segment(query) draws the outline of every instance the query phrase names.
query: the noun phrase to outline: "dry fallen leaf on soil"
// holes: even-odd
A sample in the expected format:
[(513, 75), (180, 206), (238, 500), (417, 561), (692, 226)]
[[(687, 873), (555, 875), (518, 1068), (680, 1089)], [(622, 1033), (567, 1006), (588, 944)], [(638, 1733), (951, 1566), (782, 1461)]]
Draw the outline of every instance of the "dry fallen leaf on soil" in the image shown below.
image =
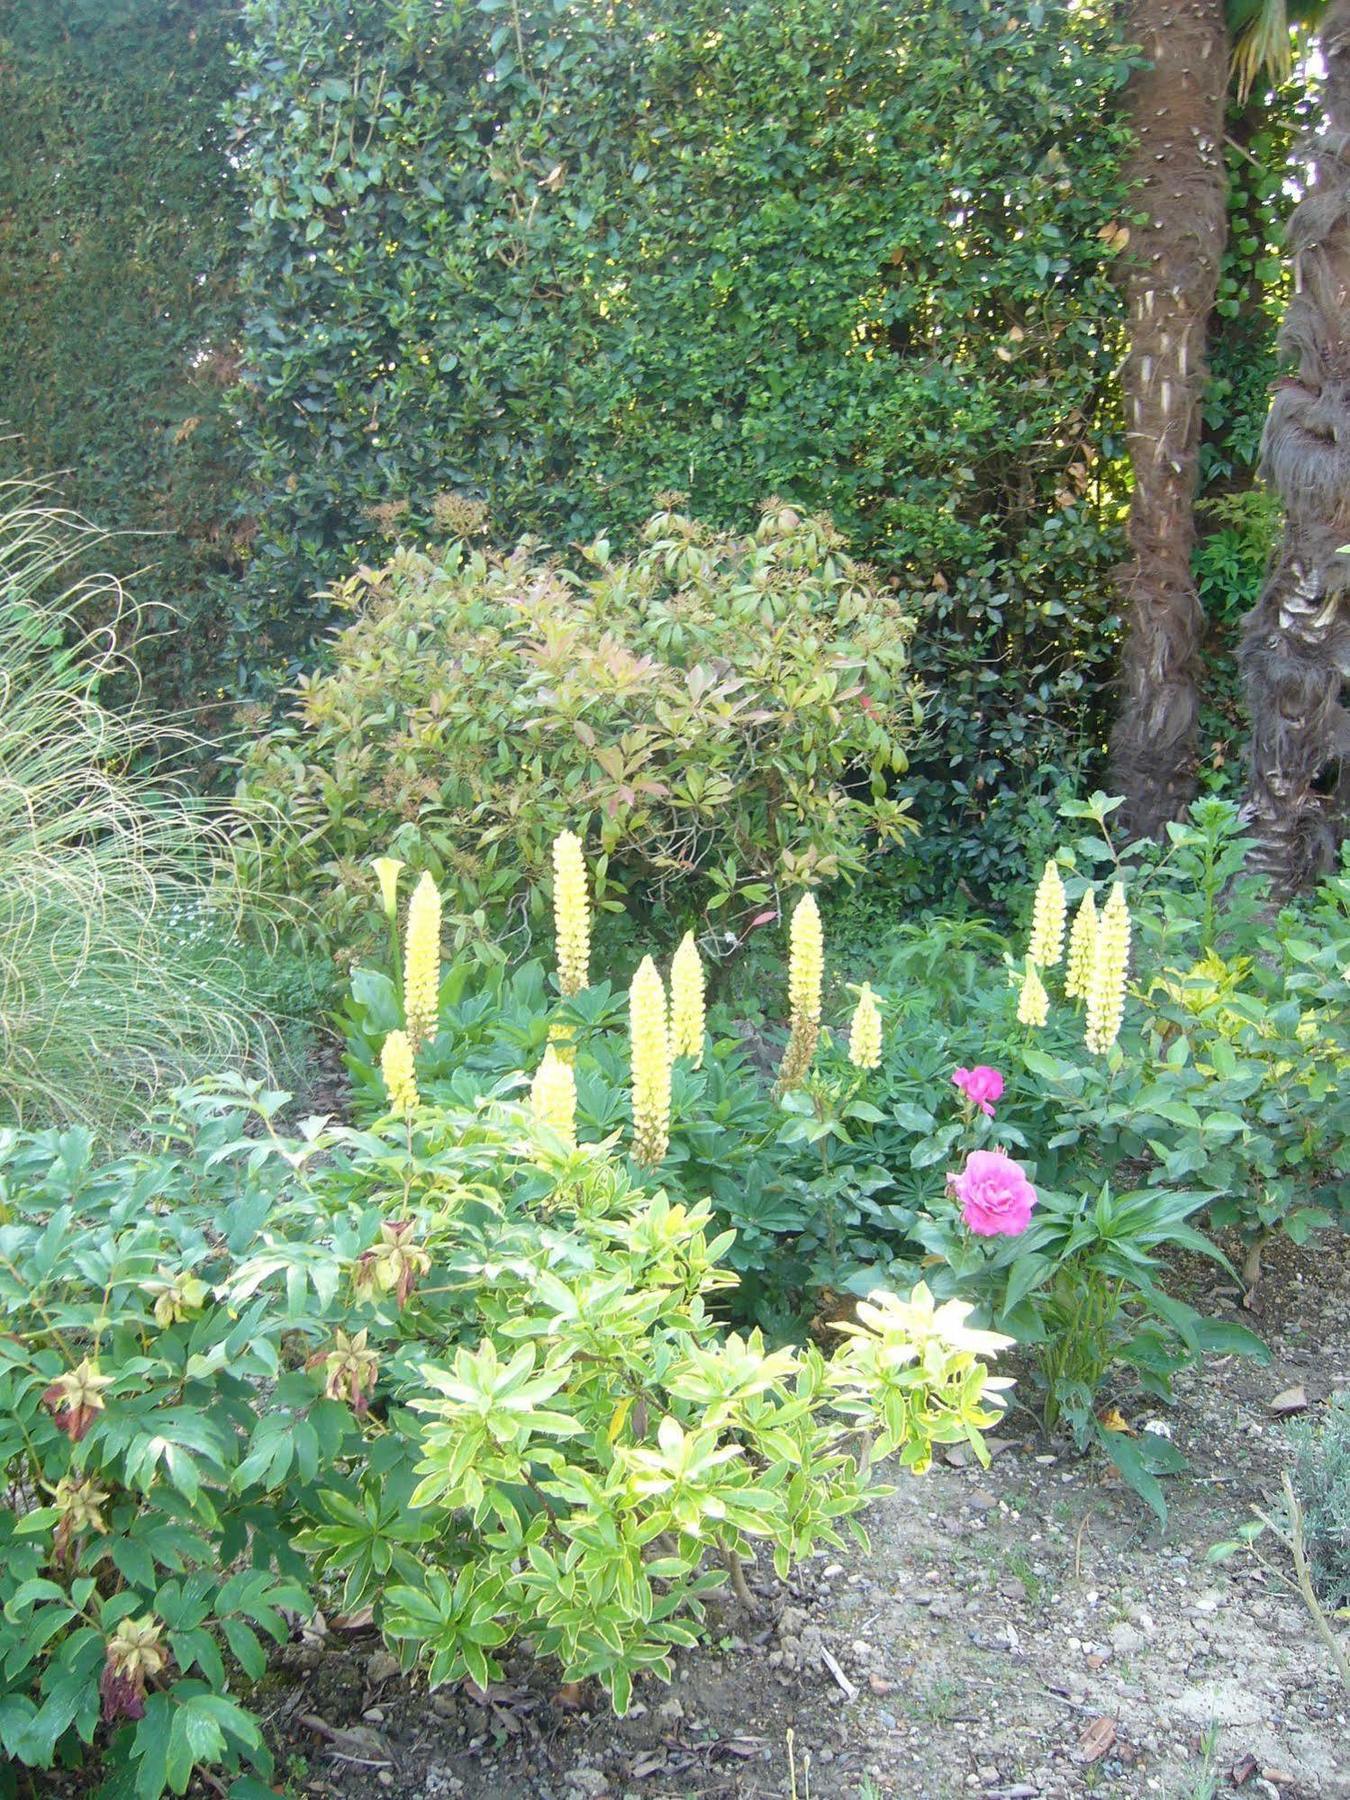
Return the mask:
[(335, 1727), (318, 1715), (310, 1713), (297, 1714), (298, 1722), (307, 1727), (331, 1746), (331, 1754), (340, 1759), (358, 1762), (371, 1767), (393, 1767), (393, 1758), (388, 1744), (378, 1732), (364, 1726)]
[[(941, 1453), (944, 1461), (951, 1467), (962, 1468), (977, 1464), (977, 1459), (968, 1444), (957, 1444), (944, 1447)], [(1015, 1447), (1015, 1441), (992, 1436), (984, 1438), (985, 1447), (991, 1459), (996, 1458), (1000, 1453)]]
[(1258, 1766), (1255, 1758), (1251, 1754), (1246, 1754), (1237, 1761), (1232, 1767), (1229, 1774), (1229, 1781), (1234, 1788), (1242, 1786), (1256, 1771)]
[(1276, 1395), (1268, 1404), (1270, 1411), (1280, 1417), (1289, 1416), (1307, 1409), (1309, 1404), (1306, 1390), (1302, 1384), (1296, 1384)]
[(337, 1615), (332, 1622), (332, 1629), (339, 1632), (355, 1634), (374, 1629), (373, 1607), (368, 1605), (351, 1612)]
[(1112, 1718), (1100, 1716), (1089, 1722), (1081, 1734), (1075, 1755), (1077, 1760), (1083, 1763), (1094, 1763), (1107, 1753), (1115, 1742), (1116, 1734), (1116, 1722)]

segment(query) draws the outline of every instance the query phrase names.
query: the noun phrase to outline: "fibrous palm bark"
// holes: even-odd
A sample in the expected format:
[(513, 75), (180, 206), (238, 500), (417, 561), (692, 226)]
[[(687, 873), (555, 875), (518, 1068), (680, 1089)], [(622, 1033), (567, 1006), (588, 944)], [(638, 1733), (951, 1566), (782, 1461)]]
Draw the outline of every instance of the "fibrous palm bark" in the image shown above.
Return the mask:
[(1350, 307), (1350, 0), (1334, 0), (1325, 13), (1320, 39), (1325, 74), (1323, 126), (1310, 150), (1314, 180), (1290, 217), (1287, 245), (1293, 264), (1293, 293), (1278, 341), (1291, 369), (1277, 384), (1262, 444), (1262, 472), (1283, 501), (1285, 533), (1261, 597), (1246, 622), (1241, 657), (1252, 724), (1246, 815), (1256, 841), (1254, 863), (1268, 873), (1277, 892), (1290, 893), (1333, 865), (1350, 816), (1350, 718), (1342, 698), (1350, 670)]
[(1132, 76), (1129, 100), (1137, 140), (1128, 172), (1136, 184), (1133, 203), (1144, 219), (1133, 224), (1125, 272), (1131, 348), (1123, 372), (1127, 435), (1134, 483), (1128, 525), (1129, 561), (1118, 574), (1126, 618), (1121, 704), (1111, 747), (1113, 789), (1124, 796), (1126, 825), (1137, 835), (1155, 835), (1182, 811), (1195, 790), (1198, 662), (1203, 616), (1191, 570), (1207, 324), (1215, 301), (1226, 232), (1226, 185), (1222, 141), (1230, 53), (1224, 0), (1134, 0), (1128, 32), (1148, 62)]

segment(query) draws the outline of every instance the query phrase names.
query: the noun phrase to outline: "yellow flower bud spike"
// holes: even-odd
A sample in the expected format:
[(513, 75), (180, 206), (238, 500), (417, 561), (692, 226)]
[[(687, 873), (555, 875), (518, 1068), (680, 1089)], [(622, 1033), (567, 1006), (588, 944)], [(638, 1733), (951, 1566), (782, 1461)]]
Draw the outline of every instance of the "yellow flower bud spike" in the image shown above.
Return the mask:
[(531, 1084), (530, 1105), (535, 1118), (573, 1149), (576, 1145), (575, 1119), (577, 1100), (576, 1088), (572, 1068), (548, 1045)]
[(1093, 1054), (1105, 1054), (1116, 1041), (1122, 1023), (1130, 953), (1131, 921), (1122, 884), (1115, 883), (1098, 922), (1092, 963), (1086, 991), (1085, 1044)]
[(589, 984), (590, 916), (587, 876), (581, 840), (572, 832), (562, 832), (553, 844), (555, 934), (559, 987), (564, 997), (569, 998), (583, 991)]
[(408, 908), (404, 965), (404, 1011), (407, 1036), (414, 1052), (425, 1039), (434, 1037), (438, 1026), (439, 1009), (441, 902), (436, 885), (429, 872), (423, 872), (417, 884)]
[(419, 1097), (415, 1073), (413, 1051), (408, 1035), (403, 1030), (393, 1030), (386, 1036), (381, 1051), (381, 1071), (388, 1095), (390, 1111), (407, 1119), (414, 1114), (419, 1104)]
[(1048, 996), (1033, 959), (1028, 955), (1019, 995), (1017, 1017), (1019, 1023), (1036, 1028), (1043, 1028), (1047, 1024), (1049, 1007)]
[(882, 1027), (880, 1015), (870, 983), (863, 983), (851, 1023), (848, 1050), (850, 1064), (861, 1070), (873, 1070), (880, 1065), (882, 1046)]
[(671, 1056), (688, 1056), (696, 1067), (702, 1066), (705, 1028), (705, 982), (703, 968), (693, 933), (685, 934), (672, 960), (670, 983), (671, 1013)]
[(1090, 887), (1084, 894), (1074, 917), (1069, 937), (1065, 982), (1065, 994), (1067, 998), (1085, 999), (1088, 991), (1095, 950), (1098, 927), (1098, 917), (1094, 892)]
[(823, 974), (823, 931), (815, 896), (808, 891), (798, 902), (791, 917), (789, 933), (789, 976), (790, 1034), (779, 1073), (778, 1088), (781, 1093), (798, 1085), (809, 1069), (819, 1039)]
[(1033, 962), (1042, 967), (1052, 967), (1060, 961), (1063, 949), (1067, 906), (1064, 886), (1056, 863), (1053, 859), (1046, 862), (1036, 893), (1028, 954)]
[(669, 1144), (671, 1088), (670, 1040), (665, 990), (654, 961), (647, 955), (638, 968), (630, 988), (631, 1095), (634, 1133), (632, 1158), (641, 1165), (654, 1168), (664, 1160)]

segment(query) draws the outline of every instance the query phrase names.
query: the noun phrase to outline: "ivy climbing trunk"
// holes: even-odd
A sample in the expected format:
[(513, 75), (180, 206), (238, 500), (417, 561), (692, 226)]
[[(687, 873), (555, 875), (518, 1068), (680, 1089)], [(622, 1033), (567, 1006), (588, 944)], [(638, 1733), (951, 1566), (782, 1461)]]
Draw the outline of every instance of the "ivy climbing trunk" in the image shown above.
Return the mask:
[(1226, 183), (1222, 147), (1229, 46), (1223, 0), (1134, 0), (1128, 34), (1149, 61), (1133, 75), (1128, 95), (1135, 140), (1128, 173), (1136, 187), (1130, 209), (1145, 216), (1133, 224), (1124, 270), (1131, 342), (1123, 377), (1133, 490), (1128, 525), (1129, 560), (1117, 574), (1126, 620), (1120, 707), (1111, 746), (1113, 790), (1124, 796), (1126, 825), (1137, 835), (1157, 835), (1195, 793), (1197, 680), (1202, 614), (1191, 569), (1207, 329), (1216, 294), (1226, 230)]
[(1290, 216), (1286, 243), (1293, 262), (1293, 291), (1278, 342), (1291, 371), (1277, 382), (1262, 442), (1262, 472), (1284, 503), (1286, 528), (1262, 595), (1246, 622), (1241, 657), (1251, 718), (1247, 815), (1256, 843), (1253, 859), (1283, 896), (1334, 866), (1350, 812), (1350, 717), (1342, 699), (1350, 670), (1350, 525), (1350, 0), (1332, 0), (1319, 35), (1325, 72), (1323, 125), (1311, 148), (1313, 182)]

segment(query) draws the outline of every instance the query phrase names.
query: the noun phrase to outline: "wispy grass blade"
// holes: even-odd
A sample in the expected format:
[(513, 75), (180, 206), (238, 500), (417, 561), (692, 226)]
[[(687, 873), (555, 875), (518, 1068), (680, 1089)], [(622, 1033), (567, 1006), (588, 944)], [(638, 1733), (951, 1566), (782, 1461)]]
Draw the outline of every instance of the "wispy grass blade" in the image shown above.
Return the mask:
[(38, 486), (0, 482), (0, 1121), (133, 1120), (159, 1088), (207, 1070), (268, 1062), (271, 1028), (249, 1002), (249, 959), (237, 937), (244, 906), (227, 849), (227, 824), (173, 776), (172, 753), (189, 742), (132, 706), (112, 708), (100, 697), (110, 678), (135, 674), (120, 646), (133, 635), (136, 609), (113, 576), (71, 577), (103, 535), (74, 515), (44, 505)]

